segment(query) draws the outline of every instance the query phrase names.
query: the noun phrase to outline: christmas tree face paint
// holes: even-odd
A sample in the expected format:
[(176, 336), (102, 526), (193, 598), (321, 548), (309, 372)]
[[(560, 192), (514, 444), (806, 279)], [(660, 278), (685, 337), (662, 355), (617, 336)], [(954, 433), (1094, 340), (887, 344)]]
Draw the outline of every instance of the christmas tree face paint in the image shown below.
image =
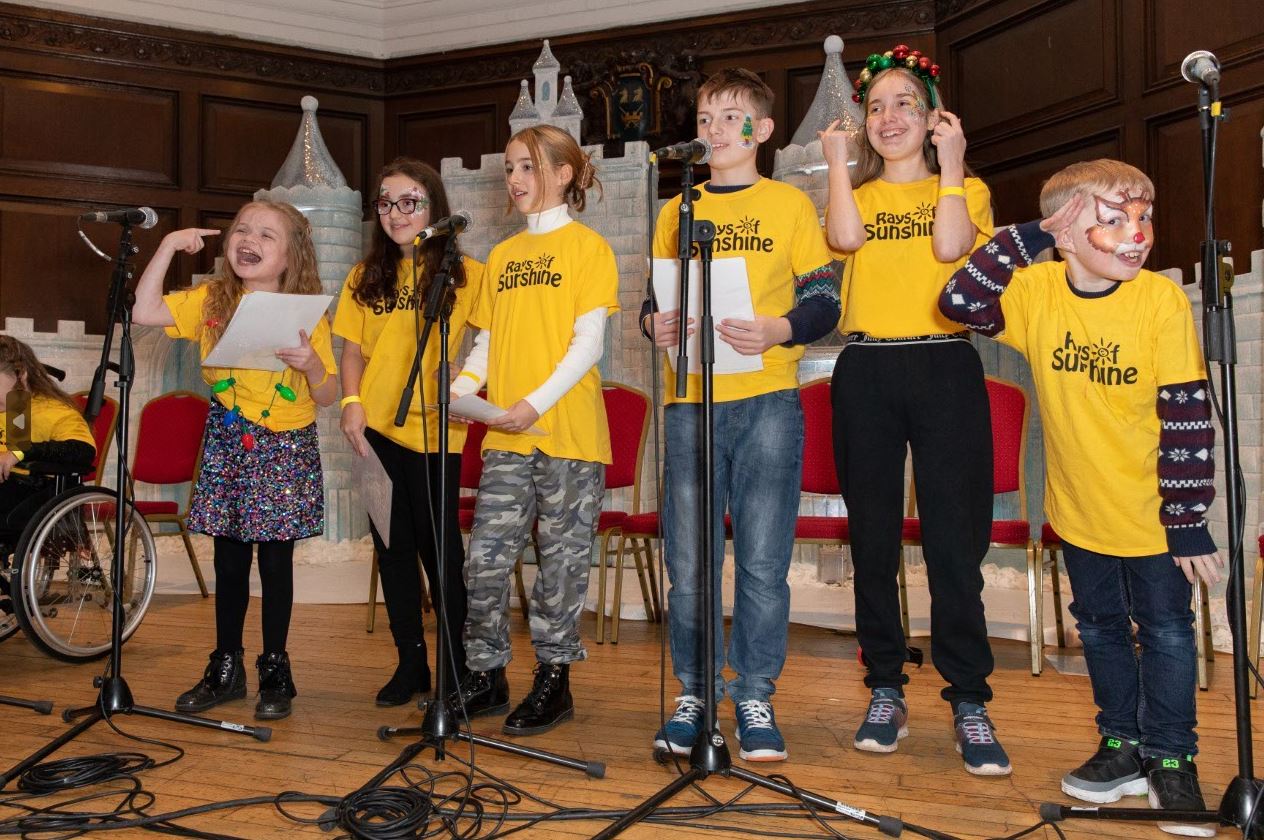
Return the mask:
[(903, 89), (903, 92), (907, 98), (909, 112), (916, 118), (920, 120), (926, 119), (928, 111), (923, 98), (911, 83), (906, 83)]
[(742, 148), (748, 149), (755, 147), (753, 121), (751, 114), (747, 113), (744, 119), (741, 130), (741, 140), (739, 144)]

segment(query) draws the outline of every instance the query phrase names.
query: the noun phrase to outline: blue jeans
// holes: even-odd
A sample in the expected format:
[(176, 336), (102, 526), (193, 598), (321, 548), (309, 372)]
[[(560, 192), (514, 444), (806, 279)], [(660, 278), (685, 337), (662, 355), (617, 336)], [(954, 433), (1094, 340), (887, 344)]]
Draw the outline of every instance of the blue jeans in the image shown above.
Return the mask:
[[(1102, 735), (1139, 741), (1143, 758), (1196, 755), (1196, 657), (1190, 584), (1169, 554), (1138, 557), (1119, 557), (1099, 554), (1064, 543), (1064, 555), (1074, 599), (1070, 606), (1082, 639), (1096, 706), (1100, 707), (1096, 720)], [(1134, 644), (1132, 622), (1136, 622), (1138, 651)]]
[[(714, 405), (713, 579), (714, 583), (716, 697), (721, 697), (726, 689), (720, 672), (726, 662), (720, 589), (725, 551), (724, 512), (731, 511), (735, 559), (735, 597), (727, 659), (738, 676), (726, 687), (734, 702), (769, 699), (786, 657), (790, 597), (787, 577), (794, 541), (794, 527), (799, 505), (804, 430), (802, 410), (796, 388)], [(663, 521), (666, 561), (671, 587), (668, 598), (673, 669), (686, 694), (702, 697), (705, 690), (701, 552), (699, 471), (701, 407), (695, 404), (675, 404), (666, 408), (666, 453)]]

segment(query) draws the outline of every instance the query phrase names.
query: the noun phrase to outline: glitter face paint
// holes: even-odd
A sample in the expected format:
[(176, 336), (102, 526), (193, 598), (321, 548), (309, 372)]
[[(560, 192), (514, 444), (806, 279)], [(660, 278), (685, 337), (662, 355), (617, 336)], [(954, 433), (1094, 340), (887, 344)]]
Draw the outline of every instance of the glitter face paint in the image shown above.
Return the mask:
[(919, 119), (926, 119), (928, 110), (923, 98), (912, 84), (906, 84), (902, 92), (912, 99), (910, 110), (912, 114)]

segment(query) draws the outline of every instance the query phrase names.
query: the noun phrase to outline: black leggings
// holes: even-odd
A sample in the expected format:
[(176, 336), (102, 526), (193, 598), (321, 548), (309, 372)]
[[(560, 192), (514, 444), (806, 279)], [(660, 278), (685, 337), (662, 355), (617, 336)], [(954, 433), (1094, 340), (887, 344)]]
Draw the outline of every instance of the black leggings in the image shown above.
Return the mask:
[[(243, 630), (250, 596), (249, 580), (254, 544), (217, 536), (214, 540), (214, 565), (216, 576), (215, 612), (218, 650), (231, 652), (243, 648)], [(293, 540), (258, 542), (258, 559), (262, 590), (262, 614), (263, 654), (285, 652), (293, 602)]]
[(845, 348), (836, 364), (832, 384), (834, 448), (839, 480), (848, 512), (855, 577), (857, 639), (871, 666), (864, 683), (870, 688), (903, 686), (906, 643), (901, 625), (897, 582), (904, 500), (904, 471), (907, 453), (911, 452), (931, 600), (931, 652), (934, 665), (948, 683), (941, 695), (951, 703), (966, 701), (985, 703), (993, 696), (986, 680), (994, 668), (982, 601), (983, 580), (980, 567), (988, 548), (992, 518), (992, 450), (988, 399), (980, 360), (971, 343), (957, 340), (896, 345), (863, 345)]
[[(370, 428), (364, 433), (392, 481), (392, 498), (390, 548), (385, 547), (375, 527), (371, 527), (392, 634), (397, 646), (423, 641), (420, 559), (429, 583), (436, 610), (440, 607), (438, 588), (439, 566), (436, 558), (438, 493), (438, 477), (439, 455), (420, 453), (403, 447)], [(464, 574), (464, 553), (457, 513), (461, 456), (449, 453), (446, 457), (447, 482), (445, 497), (447, 516), (447, 545), (442, 604), (446, 612), (448, 633), (455, 656), (448, 660), (456, 664), (458, 674), (463, 672), (465, 660), (462, 645), (467, 608)]]

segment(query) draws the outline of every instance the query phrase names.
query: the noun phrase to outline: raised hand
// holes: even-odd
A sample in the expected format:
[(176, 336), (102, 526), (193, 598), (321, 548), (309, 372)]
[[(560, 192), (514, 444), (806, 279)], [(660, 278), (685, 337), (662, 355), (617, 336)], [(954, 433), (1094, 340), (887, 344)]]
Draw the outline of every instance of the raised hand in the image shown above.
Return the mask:
[(859, 130), (846, 128), (840, 118), (830, 124), (825, 131), (817, 132), (822, 144), (822, 152), (828, 165), (832, 168), (837, 166), (846, 167), (848, 160), (856, 157), (858, 150), (856, 140)]
[(218, 236), (222, 232), (217, 229), (188, 228), (172, 232), (164, 237), (160, 247), (167, 247), (174, 251), (179, 251), (189, 254), (199, 253), (205, 246), (204, 238), (210, 236)]
[(936, 147), (941, 168), (961, 168), (964, 164), (966, 142), (960, 119), (954, 114), (945, 110), (937, 110), (938, 120), (934, 122), (931, 134), (931, 142)]
[(1047, 233), (1056, 234), (1069, 227), (1079, 215), (1085, 205), (1085, 200), (1082, 193), (1076, 191), (1066, 203), (1047, 218), (1041, 221), (1040, 228)]

